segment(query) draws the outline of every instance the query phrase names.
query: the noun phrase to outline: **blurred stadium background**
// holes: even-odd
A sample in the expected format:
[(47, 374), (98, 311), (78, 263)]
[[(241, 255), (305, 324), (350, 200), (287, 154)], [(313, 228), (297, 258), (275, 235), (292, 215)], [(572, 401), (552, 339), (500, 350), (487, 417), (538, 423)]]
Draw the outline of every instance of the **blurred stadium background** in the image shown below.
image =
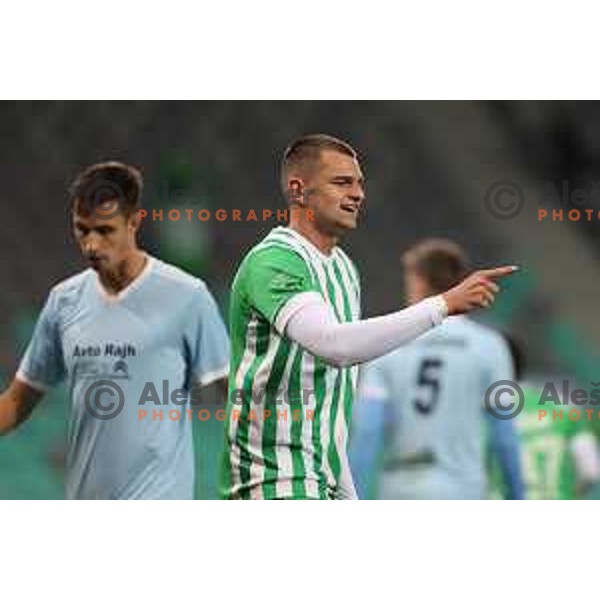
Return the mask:
[[(528, 381), (568, 378), (584, 386), (599, 379), (600, 322), (596, 300), (600, 297), (600, 221), (537, 221), (537, 206), (543, 197), (546, 208), (567, 208), (547, 187), (586, 190), (578, 206), (598, 210), (596, 180), (600, 183), (600, 103), (578, 102), (99, 102), (0, 102), (0, 193), (2, 232), (0, 239), (0, 324), (0, 377), (3, 386), (13, 375), (49, 288), (83, 266), (72, 241), (66, 187), (81, 167), (105, 159), (122, 160), (141, 167), (145, 177), (144, 208), (164, 210), (163, 221), (146, 220), (142, 232), (147, 250), (204, 278), (219, 301), (226, 317), (228, 290), (240, 256), (276, 222), (169, 221), (165, 213), (172, 208), (261, 210), (285, 207), (278, 185), (279, 158), (289, 140), (303, 133), (324, 132), (346, 139), (358, 149), (367, 178), (367, 208), (358, 231), (344, 241), (362, 274), (364, 314), (369, 316), (397, 309), (403, 302), (399, 255), (409, 244), (425, 236), (448, 236), (463, 244), (478, 265), (517, 263), (523, 266), (495, 307), (481, 318), (494, 326), (517, 334), (526, 343)], [(65, 389), (55, 389), (21, 429), (0, 441), (0, 498), (61, 498), (67, 405)], [(195, 422), (199, 498), (215, 498), (221, 435), (220, 422)], [(524, 208), (515, 218), (495, 218), (485, 203), (496, 182), (511, 182), (524, 196)]]

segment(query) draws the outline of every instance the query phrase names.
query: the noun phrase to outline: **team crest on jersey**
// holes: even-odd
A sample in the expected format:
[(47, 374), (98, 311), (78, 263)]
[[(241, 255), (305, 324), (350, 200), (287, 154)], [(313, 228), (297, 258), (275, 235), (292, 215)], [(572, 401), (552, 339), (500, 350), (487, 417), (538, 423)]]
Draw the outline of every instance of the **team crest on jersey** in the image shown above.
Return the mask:
[(295, 290), (298, 285), (299, 279), (298, 277), (294, 277), (287, 273), (281, 273), (273, 277), (271, 281), (271, 286), (278, 289), (285, 290)]
[(122, 378), (129, 378), (128, 370), (128, 366), (125, 360), (122, 359), (115, 362), (113, 366), (113, 373), (111, 379)]

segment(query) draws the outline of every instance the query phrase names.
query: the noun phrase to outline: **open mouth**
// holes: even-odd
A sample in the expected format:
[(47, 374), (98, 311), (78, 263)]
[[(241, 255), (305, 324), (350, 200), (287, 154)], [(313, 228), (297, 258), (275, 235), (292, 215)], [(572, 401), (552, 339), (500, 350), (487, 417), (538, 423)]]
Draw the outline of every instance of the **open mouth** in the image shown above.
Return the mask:
[(341, 208), (344, 211), (353, 214), (357, 214), (358, 212), (358, 206), (354, 205), (342, 205)]

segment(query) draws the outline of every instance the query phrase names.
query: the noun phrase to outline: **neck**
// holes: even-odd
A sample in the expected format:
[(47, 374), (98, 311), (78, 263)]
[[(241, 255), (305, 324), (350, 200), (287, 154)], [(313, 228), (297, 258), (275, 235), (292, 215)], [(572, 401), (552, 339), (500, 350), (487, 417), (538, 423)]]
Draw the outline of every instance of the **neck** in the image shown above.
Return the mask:
[(109, 294), (117, 294), (127, 287), (133, 281), (140, 275), (146, 265), (148, 258), (146, 254), (141, 249), (136, 249), (122, 261), (116, 270), (112, 272), (99, 273), (100, 282)]
[(299, 211), (300, 214), (296, 214), (297, 211), (291, 210), (289, 227), (306, 238), (325, 255), (330, 255), (338, 241), (338, 237), (322, 232), (315, 227), (314, 221), (307, 219), (303, 211)]

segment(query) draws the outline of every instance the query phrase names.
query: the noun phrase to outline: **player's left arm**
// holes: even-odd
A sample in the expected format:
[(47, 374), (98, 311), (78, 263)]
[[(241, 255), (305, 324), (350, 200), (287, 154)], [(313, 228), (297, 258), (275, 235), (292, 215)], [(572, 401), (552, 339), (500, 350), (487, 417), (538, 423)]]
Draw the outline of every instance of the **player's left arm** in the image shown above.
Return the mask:
[(229, 340), (226, 328), (217, 305), (208, 288), (202, 282), (194, 295), (190, 314), (186, 316), (186, 344), (189, 349), (190, 361), (189, 367), (193, 383), (202, 387), (214, 384), (219, 393), (226, 390), (226, 380), (229, 369)]
[(313, 296), (290, 317), (286, 327), (278, 327), (279, 330), (308, 351), (335, 366), (340, 367), (364, 363), (384, 355), (412, 341), (442, 322), (446, 316), (463, 314), (481, 307), (490, 307), (499, 288), (493, 280), (514, 273), (517, 267), (509, 266), (492, 269), (477, 271), (446, 292), (425, 299), (404, 309), (384, 315), (356, 321), (340, 323), (329, 305), (321, 297)]
[(507, 492), (507, 499), (517, 500), (521, 500), (525, 498), (525, 489), (521, 471), (520, 456), (520, 446), (517, 434), (511, 420), (500, 420), (487, 413), (486, 417), (488, 426), (490, 441), (490, 450), (497, 462), (500, 468)]
[[(490, 452), (498, 464), (507, 490), (507, 499), (525, 499), (525, 488), (521, 469), (520, 442), (512, 419), (500, 420), (484, 410), (489, 433)], [(507, 342), (499, 335), (486, 353), (490, 362), (487, 372), (488, 380), (486, 384), (486, 389), (496, 381), (507, 380), (514, 381), (515, 371), (512, 357)]]

